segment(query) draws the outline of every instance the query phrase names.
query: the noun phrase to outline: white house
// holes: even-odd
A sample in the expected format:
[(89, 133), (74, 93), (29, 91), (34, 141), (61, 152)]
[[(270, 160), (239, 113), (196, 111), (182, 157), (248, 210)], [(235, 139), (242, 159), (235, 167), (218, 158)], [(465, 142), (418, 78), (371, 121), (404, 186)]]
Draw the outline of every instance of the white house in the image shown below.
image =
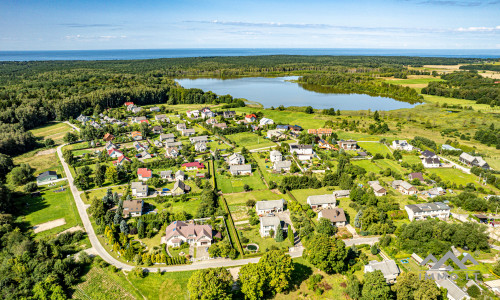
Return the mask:
[(179, 123), (176, 125), (176, 129), (179, 131), (185, 130), (186, 128), (186, 124), (184, 123)]
[(262, 237), (266, 237), (271, 235), (270, 232), (273, 231), (275, 236), (278, 229), (280, 228), (285, 232), (286, 232), (288, 228), (287, 227), (278, 217), (272, 216), (270, 217), (260, 217), (260, 233)]
[(429, 218), (433, 218), (446, 219), (450, 216), (451, 208), (444, 203), (440, 202), (435, 202), (431, 203), (425, 203), (406, 205), (405, 210), (407, 211), (408, 215), (410, 221), (417, 220), (421, 220)]
[(460, 162), (472, 167), (480, 167), (484, 169), (488, 169), (490, 168), (487, 162), (480, 156), (473, 156), (467, 153), (463, 152), (460, 156), (459, 158)]
[(166, 233), (165, 240), (167, 245), (171, 247), (177, 247), (184, 243), (194, 246), (210, 246), (212, 242), (213, 232), (211, 225), (198, 225), (193, 223), (189, 223), (182, 221), (175, 221), (166, 228)]
[(200, 112), (197, 110), (193, 110), (191, 111), (187, 111), (186, 113), (187, 117), (192, 119), (196, 119), (200, 117)]
[(305, 160), (309, 160), (312, 158), (313, 154), (313, 149), (312, 145), (294, 144), (290, 144), (290, 153), (295, 153), (297, 154), (297, 158), (302, 161)]
[(238, 153), (234, 153), (226, 159), (228, 165), (240, 165), (245, 164), (245, 160), (244, 156)]
[(369, 180), (368, 185), (373, 189), (375, 196), (383, 196), (387, 194), (387, 193), (386, 189), (381, 186), (378, 180), (376, 181), (370, 181)]
[(211, 118), (215, 117), (215, 113), (211, 111), (211, 109), (207, 107), (206, 107), (201, 110), (201, 117), (205, 119), (210, 118)]
[(178, 170), (177, 172), (176, 170), (175, 176), (175, 180), (178, 181), (184, 181), (185, 175), (185, 174), (182, 170)]
[(289, 172), (291, 168), (292, 162), (287, 160), (283, 161), (275, 161), (273, 165), (273, 170), (277, 172), (283, 172), (281, 171)]
[(250, 164), (247, 164), (243, 165), (231, 165), (229, 169), (229, 171), (233, 176), (242, 175), (251, 175), (252, 173), (252, 168)]
[(167, 157), (174, 158), (178, 157), (179, 153), (178, 149), (176, 148), (178, 147), (170, 147), (166, 148), (165, 156)]
[(199, 152), (203, 152), (207, 151), (207, 147), (206, 143), (202, 142), (197, 142), (195, 145), (195, 151)]
[(259, 125), (262, 126), (274, 124), (274, 121), (272, 119), (266, 118), (265, 117), (263, 118), (259, 121)]
[(151, 112), (159, 112), (160, 110), (160, 108), (156, 106), (152, 107), (150, 109)]
[(308, 197), (307, 199), (307, 203), (312, 209), (327, 208), (334, 208), (336, 205), (336, 197), (332, 194), (326, 194), (324, 195), (313, 195)]
[(172, 171), (170, 170), (166, 170), (168, 171), (161, 171), (160, 174), (160, 178), (170, 181), (174, 181), (174, 176)]
[(131, 185), (132, 196), (139, 197), (146, 197), (148, 194), (148, 187), (145, 183), (141, 182), (132, 182)]
[(394, 260), (384, 260), (380, 262), (376, 261), (370, 261), (369, 264), (365, 265), (364, 269), (364, 273), (371, 272), (377, 270), (381, 271), (386, 281), (386, 282), (391, 284), (396, 282), (396, 280), (400, 273), (400, 271), (397, 265)]
[(256, 209), (257, 215), (265, 215), (271, 213), (278, 212), (282, 212), (284, 209), (285, 204), (285, 200), (283, 199), (278, 199), (280, 200), (276, 200), (258, 201), (256, 204)]
[(394, 140), (391, 147), (396, 150), (409, 151), (413, 151), (414, 149), (415, 148), (411, 145), (405, 140)]
[(123, 216), (124, 218), (133, 217), (137, 217), (142, 215), (142, 213), (144, 202), (143, 200), (134, 199), (132, 200), (127, 200), (123, 201)]
[(208, 142), (208, 136), (206, 135), (202, 135), (204, 136), (198, 136), (190, 137), (189, 139), (192, 144), (198, 143), (201, 142), (205, 143)]
[(181, 130), (181, 134), (184, 136), (190, 136), (195, 134), (195, 132), (196, 134), (195, 129), (189, 128), (191, 129), (185, 129)]
[(273, 130), (268, 130), (267, 135), (266, 133), (267, 138), (272, 139), (274, 137), (278, 139), (281, 139), (286, 137), (282, 131), (277, 129), (271, 129)]
[(403, 194), (408, 195), (412, 195), (417, 193), (418, 191), (414, 186), (407, 182), (402, 180), (396, 180), (391, 183), (392, 187), (397, 190)]
[(274, 162), (278, 161), (282, 161), (282, 155), (280, 151), (279, 151), (274, 150), (270, 152), (270, 161), (274, 163)]
[(439, 158), (435, 157), (431, 157), (433, 158), (424, 158), (422, 159), (422, 163), (425, 168), (439, 168), (440, 166), (440, 162)]

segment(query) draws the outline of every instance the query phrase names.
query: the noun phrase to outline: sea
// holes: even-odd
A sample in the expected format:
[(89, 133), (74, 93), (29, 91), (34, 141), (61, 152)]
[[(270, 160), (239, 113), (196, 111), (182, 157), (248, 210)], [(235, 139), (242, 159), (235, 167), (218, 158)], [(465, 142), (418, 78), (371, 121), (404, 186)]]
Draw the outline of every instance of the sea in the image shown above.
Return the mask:
[(46, 51), (0, 51), (0, 61), (31, 61), (84, 60), (88, 61), (95, 60), (125, 60), (148, 59), (189, 57), (239, 56), (276, 55), (320, 55), (343, 56), (418, 56), (422, 57), (487, 58), (497, 59), (500, 58), (500, 49), (365, 49), (331, 48), (325, 49), (313, 48), (222, 48), (194, 49), (132, 49), (110, 50), (68, 50)]

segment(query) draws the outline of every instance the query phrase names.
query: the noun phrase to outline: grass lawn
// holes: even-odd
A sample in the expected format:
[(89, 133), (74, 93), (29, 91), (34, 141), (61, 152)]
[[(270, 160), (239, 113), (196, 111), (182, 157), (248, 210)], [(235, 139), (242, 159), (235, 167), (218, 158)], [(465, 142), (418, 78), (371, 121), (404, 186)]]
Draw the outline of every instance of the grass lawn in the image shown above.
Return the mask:
[(132, 274), (127, 276), (130, 281), (133, 285), (142, 295), (146, 299), (158, 299), (162, 300), (171, 299), (189, 299), (187, 285), (189, 279), (195, 271), (186, 271), (182, 272), (167, 272), (162, 274), (156, 273), (150, 273), (142, 279)]
[(232, 148), (223, 142), (219, 140), (213, 140), (215, 141), (208, 142), (207, 145), (209, 149), (213, 150), (218, 149), (222, 151)]
[(191, 216), (195, 216), (198, 208), (201, 202), (202, 201), (198, 198), (190, 198), (188, 201), (184, 202), (169, 202), (173, 204), (172, 205), (169, 209), (174, 213), (181, 212), (183, 211), (191, 215)]
[(263, 190), (259, 191), (254, 191), (242, 193), (229, 194), (225, 194), (224, 197), (226, 200), (229, 208), (233, 217), (234, 221), (238, 221), (248, 219), (246, 203), (247, 200), (261, 201), (262, 200), (275, 200), (283, 198), (288, 201), (289, 197), (283, 194), (277, 194), (272, 191), (268, 190)]
[[(89, 204), (93, 198), (96, 197), (99, 199), (101, 199), (106, 195), (108, 188), (104, 187), (103, 188), (95, 189), (97, 190), (88, 191), (88, 200), (84, 195), (86, 194), (82, 194), (82, 199), (87, 200)], [(127, 185), (121, 185), (123, 186), (112, 187), (111, 189), (113, 193), (117, 192), (119, 194), (124, 194), (127, 188)]]
[(262, 190), (267, 188), (265, 184), (262, 181), (258, 172), (254, 172), (249, 176), (242, 176), (234, 177), (230, 175), (222, 175), (216, 172), (217, 187), (224, 193), (234, 193), (243, 192), (244, 190), (243, 188), (245, 184), (249, 185), (252, 190)]
[(276, 144), (267, 139), (262, 136), (259, 136), (256, 134), (248, 132), (243, 132), (235, 134), (225, 136), (234, 143), (238, 146), (235, 148), (235, 152), (239, 152), (243, 146), (249, 150), (266, 147), (274, 146)]
[(83, 277), (83, 282), (77, 284), (74, 288), (73, 298), (85, 300), (90, 299), (141, 299), (143, 295), (134, 287), (122, 272), (114, 272), (109, 268), (92, 267)]
[(468, 183), (473, 183), (478, 184), (478, 177), (474, 175), (470, 174), (463, 173), (461, 170), (450, 168), (436, 168), (434, 169), (427, 169), (427, 173), (430, 174), (434, 173), (435, 174), (439, 176), (442, 180), (446, 182), (447, 181), (454, 182), (458, 185), (462, 184), (464, 186)]
[[(55, 187), (51, 187), (45, 186), (40, 189), (42, 196), (33, 198), (30, 196), (26, 196), (19, 199), (20, 217), (20, 221), (27, 222), (29, 226), (33, 227), (35, 225), (62, 218), (65, 218), (66, 224), (55, 228), (51, 231), (59, 232), (81, 223), (71, 192), (68, 187), (67, 183), (65, 182), (58, 182)], [(67, 190), (63, 192), (56, 193), (53, 191), (59, 189), (62, 184)], [(44, 232), (39, 233), (44, 235)]]
[(34, 136), (45, 139), (49, 138), (53, 139), (56, 144), (59, 145), (63, 143), (63, 139), (65, 134), (74, 130), (72, 127), (64, 123), (49, 123), (49, 125), (42, 126), (32, 130), (30, 130)]
[(359, 142), (358, 145), (362, 148), (374, 155), (374, 154), (379, 153), (383, 155), (385, 157), (387, 154), (392, 155), (391, 151), (388, 148), (385, 144), (368, 142), (368, 143)]
[[(273, 173), (273, 165), (269, 160), (266, 164), (264, 157), (262, 159), (258, 153), (252, 153), (252, 155), (256, 161), (265, 179), (268, 183), (272, 181), (278, 183), (280, 182), (284, 175), (278, 174)], [(269, 153), (265, 152), (266, 158), (269, 158)]]
[(66, 177), (61, 166), (56, 152), (42, 155), (36, 155), (41, 150), (33, 150), (35, 151), (28, 152), (19, 156), (14, 157), (13, 160), (14, 164), (17, 165), (24, 163), (28, 164), (35, 169), (35, 176), (41, 173), (49, 170), (53, 170), (57, 172), (59, 176)]
[(406, 169), (401, 167), (398, 163), (393, 160), (386, 159), (382, 159), (380, 160), (376, 160), (374, 163), (380, 168), (384, 170), (388, 168), (402, 174), (406, 171), (408, 171)]
[(293, 125), (298, 125), (306, 129), (323, 127), (326, 121), (333, 118), (328, 116), (317, 114), (307, 114), (304, 112), (286, 111), (270, 110), (266, 110), (255, 108), (246, 107), (244, 108), (236, 108), (236, 112), (253, 113), (257, 111), (262, 110), (265, 117), (272, 119), (276, 123), (288, 124)]
[(354, 165), (355, 165), (359, 166), (363, 168), (368, 172), (372, 172), (378, 174), (382, 169), (370, 160), (353, 160), (350, 162)]
[(421, 163), (421, 160), (419, 156), (415, 155), (403, 155), (402, 159), (404, 163), (405, 162), (406, 162), (410, 164), (416, 164)]
[(291, 242), (287, 238), (282, 242), (276, 242), (275, 238), (267, 237), (263, 238), (260, 234), (259, 228), (260, 228), (258, 224), (253, 226), (247, 223), (242, 225), (236, 225), (236, 229), (243, 234), (243, 236), (249, 239), (249, 243), (254, 243), (259, 245), (258, 253), (265, 253), (266, 249), (270, 249), (272, 245), (282, 249), (283, 247), (287, 248), (292, 246)]

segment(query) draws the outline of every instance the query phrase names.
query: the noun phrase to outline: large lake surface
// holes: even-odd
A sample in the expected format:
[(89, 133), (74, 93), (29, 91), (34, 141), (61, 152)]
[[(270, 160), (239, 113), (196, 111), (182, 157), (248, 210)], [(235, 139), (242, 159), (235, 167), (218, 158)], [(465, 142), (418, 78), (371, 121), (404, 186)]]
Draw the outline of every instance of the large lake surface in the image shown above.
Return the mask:
[(333, 108), (343, 110), (392, 110), (404, 108), (411, 108), (416, 105), (384, 97), (375, 97), (363, 94), (343, 94), (319, 92), (307, 90), (297, 83), (289, 80), (295, 80), (299, 77), (292, 76), (290, 77), (280, 77), (272, 78), (256, 77), (233, 79), (208, 79), (204, 78), (196, 79), (177, 79), (176, 81), (185, 88), (198, 88), (204, 91), (211, 91), (219, 95), (224, 95), (229, 94), (236, 98), (244, 98), (248, 100), (262, 104), (265, 108), (283, 106), (287, 107), (292, 106), (311, 106), (316, 109)]

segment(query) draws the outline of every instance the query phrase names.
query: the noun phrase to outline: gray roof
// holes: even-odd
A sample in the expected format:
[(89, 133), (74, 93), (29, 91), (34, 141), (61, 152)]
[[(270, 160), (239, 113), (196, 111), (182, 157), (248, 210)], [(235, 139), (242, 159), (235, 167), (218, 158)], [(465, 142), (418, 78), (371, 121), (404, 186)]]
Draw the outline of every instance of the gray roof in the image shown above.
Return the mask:
[(273, 226), (278, 227), (281, 225), (281, 221), (278, 217), (274, 216), (275, 217), (262, 217), (260, 218), (260, 222), (262, 226), (270, 226), (275, 225)]
[(380, 185), (378, 181), (374, 182), (370, 183), (372, 184), (368, 183), (375, 192), (380, 192), (378, 191), (384, 190), (385, 192), (385, 188)]
[(238, 153), (233, 153), (235, 154), (230, 155), (227, 159), (228, 162), (232, 161), (234, 159), (243, 159), (243, 163), (245, 160), (244, 156)]
[(148, 186), (142, 182), (132, 182), (131, 184), (131, 188), (134, 189), (136, 189), (136, 192), (143, 193), (148, 191)]
[(290, 148), (291, 152), (293, 150), (312, 149), (312, 145), (298, 144), (290, 144)]
[(289, 168), (291, 167), (291, 161), (286, 160), (284, 161), (276, 161), (274, 162), (274, 166), (276, 169)]
[(333, 195), (335, 195), (337, 197), (346, 197), (350, 195), (350, 190), (336, 190), (338, 191), (333, 191)]
[(190, 137), (189, 139), (193, 144), (197, 142), (201, 142), (206, 141), (208, 140), (208, 136), (204, 135), (205, 136), (200, 136)]
[(420, 154), (425, 157), (433, 157), (437, 155), (434, 152), (427, 150), (424, 151)]
[(190, 186), (189, 186), (182, 181), (178, 180), (177, 180), (174, 185), (173, 189), (171, 190), (174, 190), (178, 188), (180, 188), (185, 191), (189, 191), (191, 189)]
[(176, 171), (175, 175), (176, 177), (179, 176), (184, 176), (184, 172), (181, 170), (177, 170), (179, 171)]
[(425, 203), (406, 205), (405, 207), (409, 208), (411, 210), (415, 213), (420, 212), (432, 211), (445, 210), (450, 210), (451, 208), (447, 205), (441, 202), (435, 202), (431, 203)]
[(57, 175), (56, 171), (45, 171), (47, 172), (40, 173), (37, 178), (39, 179), (44, 178), (50, 176), (57, 176)]
[(170, 170), (166, 170), (168, 171), (161, 171), (160, 174), (161, 177), (171, 177), (172, 175), (172, 171)]
[(280, 151), (274, 150), (270, 152), (270, 156), (272, 157), (273, 156), (280, 156), (282, 155)]
[(431, 157), (433, 158), (425, 158), (424, 160), (426, 164), (439, 164), (440, 162), (439, 158), (435, 157)]
[(281, 200), (276, 200), (258, 201), (256, 204), (256, 209), (259, 210), (265, 210), (274, 209), (276, 208), (283, 209), (285, 201), (284, 199), (279, 199)]
[(167, 142), (165, 143), (166, 147), (175, 147), (182, 146), (182, 142), (178, 141), (180, 142)]
[(309, 204), (313, 205), (332, 204), (336, 205), (336, 197), (332, 194), (327, 194), (323, 195), (313, 195), (308, 197), (307, 200)]
[(242, 172), (251, 172), (252, 168), (250, 164), (246, 164), (244, 165), (231, 165), (229, 169), (229, 170), (231, 173)]
[(365, 273), (368, 272), (372, 272), (376, 270), (380, 270), (383, 273), (385, 280), (394, 278), (400, 274), (400, 271), (397, 265), (394, 260), (385, 260), (380, 262), (374, 261), (370, 261), (368, 265), (365, 265)]
[(447, 279), (437, 280), (436, 279), (436, 284), (440, 287), (446, 288), (447, 290), (448, 295), (451, 296), (451, 299), (460, 300), (468, 297), (468, 294), (465, 292), (453, 282), (448, 278)]

